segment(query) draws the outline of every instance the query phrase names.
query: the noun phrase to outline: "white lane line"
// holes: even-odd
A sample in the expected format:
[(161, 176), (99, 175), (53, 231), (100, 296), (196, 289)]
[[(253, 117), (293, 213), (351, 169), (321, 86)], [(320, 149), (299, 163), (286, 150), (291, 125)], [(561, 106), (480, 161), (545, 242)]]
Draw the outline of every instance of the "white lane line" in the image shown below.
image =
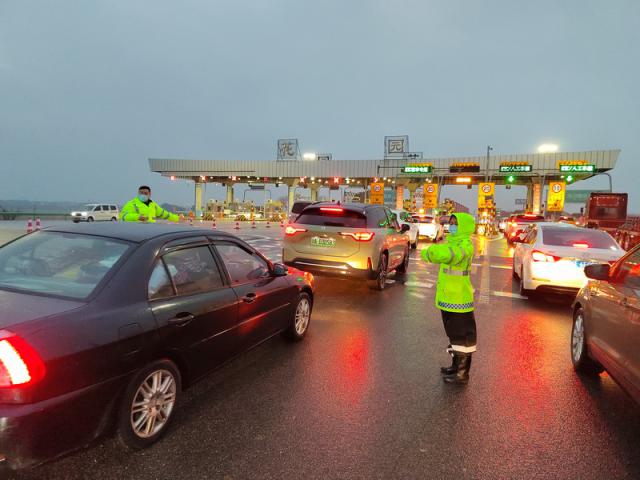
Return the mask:
[(486, 268), (490, 266), (490, 258), (488, 254), (483, 257), (482, 270), (480, 284), (480, 289), (479, 304), (488, 304), (490, 300), (489, 292), (491, 287), (490, 286), (490, 268)]
[(433, 287), (433, 283), (424, 282), (410, 281), (409, 282), (405, 282), (405, 286), (410, 287), (427, 288), (431, 288)]
[(426, 296), (420, 293), (416, 292), (409, 292), (409, 296), (410, 295), (417, 298), (424, 299), (426, 298)]
[(512, 266), (502, 265), (490, 265), (491, 268), (504, 269), (512, 269)]
[(498, 291), (494, 291), (490, 293), (495, 296), (512, 298), (526, 300), (528, 299), (528, 297), (520, 295), (520, 294), (509, 292)]
[(478, 263), (472, 263), (472, 266), (478, 267), (483, 265), (484, 264)]

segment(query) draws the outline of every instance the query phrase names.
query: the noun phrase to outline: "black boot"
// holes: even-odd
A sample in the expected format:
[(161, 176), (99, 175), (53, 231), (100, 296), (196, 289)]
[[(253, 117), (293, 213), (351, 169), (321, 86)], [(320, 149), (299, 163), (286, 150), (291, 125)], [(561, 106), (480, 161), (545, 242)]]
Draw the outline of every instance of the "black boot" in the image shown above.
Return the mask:
[(449, 375), (445, 375), (443, 379), (446, 383), (463, 385), (468, 383), (469, 377), (469, 373), (471, 362), (471, 354), (467, 354), (461, 353), (456, 352), (454, 356), (458, 358), (457, 364), (457, 368), (456, 372)]
[(442, 367), (440, 368), (441, 374), (445, 375), (449, 375), (453, 374), (457, 372), (458, 357), (456, 355), (452, 354), (452, 361), (451, 366), (447, 367)]

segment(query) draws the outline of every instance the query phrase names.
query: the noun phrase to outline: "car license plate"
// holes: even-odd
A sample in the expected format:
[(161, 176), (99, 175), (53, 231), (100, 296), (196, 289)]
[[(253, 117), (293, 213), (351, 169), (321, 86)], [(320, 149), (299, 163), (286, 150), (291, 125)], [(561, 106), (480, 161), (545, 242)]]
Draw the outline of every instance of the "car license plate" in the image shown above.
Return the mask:
[(311, 240), (311, 244), (312, 246), (323, 247), (334, 247), (336, 243), (336, 242), (334, 238), (312, 237)]
[(593, 263), (594, 262), (584, 261), (576, 261), (576, 266), (579, 268), (583, 268), (589, 265), (592, 265)]

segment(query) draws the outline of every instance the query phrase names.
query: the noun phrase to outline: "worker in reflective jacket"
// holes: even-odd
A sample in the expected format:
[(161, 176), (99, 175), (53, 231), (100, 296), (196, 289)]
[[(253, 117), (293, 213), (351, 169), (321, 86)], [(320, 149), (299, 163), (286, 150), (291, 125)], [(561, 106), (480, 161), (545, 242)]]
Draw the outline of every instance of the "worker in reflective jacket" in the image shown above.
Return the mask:
[(147, 222), (154, 223), (157, 219), (161, 219), (176, 222), (180, 221), (182, 217), (167, 211), (163, 209), (150, 199), (151, 191), (150, 187), (144, 185), (139, 187), (138, 196), (126, 203), (123, 207), (120, 213), (120, 220), (128, 222)]
[(445, 382), (463, 384), (468, 382), (472, 353), (476, 351), (476, 327), (474, 315), (474, 291), (470, 278), (474, 248), (470, 236), (475, 230), (474, 217), (466, 213), (456, 213), (451, 216), (449, 231), (445, 243), (432, 245), (421, 252), (422, 259), (426, 262), (440, 264), (436, 293), (436, 307), (441, 310), (445, 331), (451, 344), (447, 350), (452, 356), (452, 366), (440, 368)]

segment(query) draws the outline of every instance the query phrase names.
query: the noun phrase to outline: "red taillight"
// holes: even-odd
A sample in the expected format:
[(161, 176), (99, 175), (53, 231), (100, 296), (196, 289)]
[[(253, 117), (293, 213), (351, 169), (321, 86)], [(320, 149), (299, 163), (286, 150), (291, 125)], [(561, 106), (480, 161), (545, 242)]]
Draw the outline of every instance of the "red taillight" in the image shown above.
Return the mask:
[(589, 248), (589, 244), (587, 243), (581, 242), (577, 242), (579, 243), (573, 243), (572, 247), (577, 248), (585, 249)]
[(320, 211), (325, 212), (337, 213), (341, 213), (345, 210), (343, 208), (335, 207), (322, 207), (321, 206)]
[(307, 229), (294, 227), (289, 225), (285, 228), (285, 235), (289, 236), (293, 236), (297, 234), (298, 233), (302, 233), (307, 231)]
[(374, 232), (340, 232), (340, 235), (347, 237), (350, 237), (357, 241), (366, 242), (370, 241), (374, 236)]
[(0, 387), (22, 386), (39, 381), (44, 377), (44, 365), (38, 354), (22, 339), (8, 331), (0, 330)]
[(532, 260), (536, 262), (555, 262), (559, 260), (560, 258), (553, 255), (550, 255), (540, 251), (536, 250), (535, 249), (532, 253)]

